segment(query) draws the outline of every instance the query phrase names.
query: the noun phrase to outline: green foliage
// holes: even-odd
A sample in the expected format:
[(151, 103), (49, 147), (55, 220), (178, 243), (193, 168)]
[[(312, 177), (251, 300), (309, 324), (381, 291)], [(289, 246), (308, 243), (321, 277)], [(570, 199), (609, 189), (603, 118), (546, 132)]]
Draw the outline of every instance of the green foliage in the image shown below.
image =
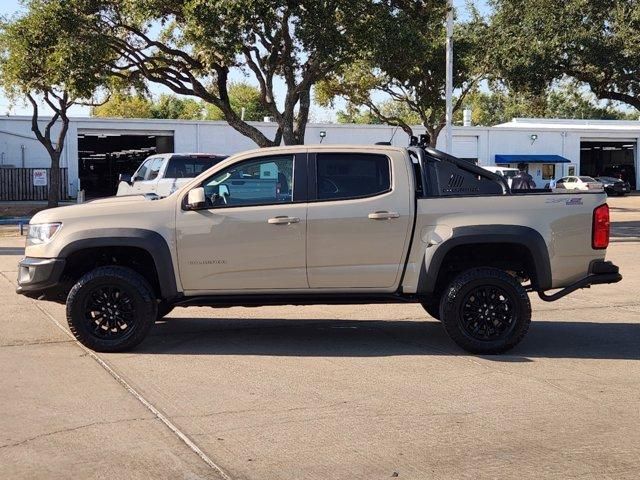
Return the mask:
[(593, 0), (492, 0), (494, 11), (491, 17), (491, 38), (486, 44), (495, 78), (504, 81), (512, 90), (541, 94), (557, 80), (569, 77), (589, 87), (598, 98), (624, 102), (640, 110), (640, 2), (636, 0), (615, 0), (608, 2)]
[[(376, 106), (382, 117), (391, 118), (397, 118), (407, 125), (417, 125), (421, 124), (421, 120), (418, 114), (409, 108), (406, 103), (399, 102), (391, 100), (387, 100)], [(357, 108), (350, 104), (344, 111), (340, 111), (336, 113), (338, 123), (375, 124), (382, 124), (384, 123), (380, 117), (366, 108)]]
[[(229, 85), (228, 90), (230, 106), (237, 116), (241, 116), (242, 112), (242, 108), (245, 108), (244, 121), (262, 121), (264, 117), (270, 115), (269, 110), (262, 105), (260, 91), (258, 88), (247, 83), (242, 82), (240, 83), (233, 83)], [(209, 120), (225, 120), (224, 113), (214, 105), (208, 103), (205, 107), (205, 118)]]
[[(157, 99), (139, 94), (130, 94), (119, 92), (109, 98), (104, 104), (92, 108), (92, 115), (98, 117), (131, 118), (183, 119), (190, 120), (204, 119), (211, 120), (225, 120), (223, 112), (213, 105), (198, 101), (192, 98), (182, 98), (172, 94), (161, 94)], [(241, 109), (245, 107), (245, 121), (262, 121), (264, 116), (268, 115), (268, 111), (263, 108), (260, 101), (260, 90), (246, 83), (236, 83), (229, 86), (229, 101), (236, 114), (241, 116)]]
[[(51, 158), (51, 168), (48, 197), (49, 207), (57, 206), (60, 179), (59, 162), (69, 125), (68, 110), (74, 104), (91, 98), (96, 91), (112, 87), (109, 64), (113, 59), (106, 37), (97, 34), (91, 27), (93, 20), (92, 12), (85, 9), (84, 1), (72, 2), (65, 0), (25, 0), (26, 13), (0, 22), (0, 86), (11, 100), (26, 99), (32, 104), (32, 130)], [(39, 100), (44, 102), (54, 113), (43, 128), (39, 125)], [(60, 121), (61, 125), (56, 139), (52, 139), (52, 129)]]
[(90, 99), (97, 89), (108, 83), (108, 70), (106, 66), (109, 60), (109, 50), (105, 38), (94, 34), (87, 26), (89, 16), (83, 9), (72, 6), (64, 0), (29, 0), (24, 3), (27, 8), (27, 14), (0, 23), (0, 85), (10, 97), (17, 98), (29, 93), (38, 95), (53, 91), (66, 92), (71, 99)]
[(146, 97), (139, 95), (129, 95), (122, 93), (117, 93), (112, 96), (103, 104), (92, 108), (91, 115), (96, 117), (119, 118), (153, 118), (152, 109), (152, 102)]
[[(446, 2), (442, 0), (423, 0), (407, 2), (375, 3), (377, 24), (376, 29), (368, 39), (357, 60), (336, 71), (331, 77), (318, 85), (315, 92), (315, 100), (322, 105), (331, 105), (334, 98), (340, 97), (346, 100), (352, 110), (363, 106), (385, 123), (401, 126), (406, 133), (413, 134), (411, 125), (422, 124), (430, 134), (433, 145), (444, 125), (445, 107), (445, 30)], [(457, 24), (454, 36), (454, 87), (460, 91), (454, 110), (460, 107), (464, 98), (484, 76), (487, 64), (484, 58), (484, 40), (487, 34), (487, 26), (480, 16), (472, 9), (470, 20)], [(389, 99), (383, 102), (375, 101), (381, 94)]]
[(157, 101), (152, 102), (151, 109), (151, 117), (161, 119), (175, 119), (196, 120), (202, 118), (203, 111), (203, 107), (202, 103), (191, 98), (180, 98), (174, 95), (162, 94)]
[[(303, 142), (310, 109), (312, 87), (337, 68), (353, 59), (367, 39), (363, 31), (375, 36), (376, 19), (371, 16), (375, 4), (366, 0), (313, 0), (301, 2), (286, 0), (243, 0), (221, 1), (184, 0), (67, 0), (71, 2), (88, 2), (96, 8), (94, 30), (109, 37), (111, 49), (119, 56), (114, 69), (129, 78), (162, 84), (178, 94), (194, 96), (215, 107), (206, 109), (208, 117), (217, 118), (221, 114), (230, 125), (262, 146)], [(239, 117), (239, 109), (231, 101), (229, 76), (232, 70), (240, 70), (253, 77), (259, 89), (260, 109), (252, 108), (248, 118), (258, 118), (266, 113), (274, 118), (279, 127), (272, 139)], [(274, 87), (277, 83), (284, 84), (284, 97), (276, 101)]]

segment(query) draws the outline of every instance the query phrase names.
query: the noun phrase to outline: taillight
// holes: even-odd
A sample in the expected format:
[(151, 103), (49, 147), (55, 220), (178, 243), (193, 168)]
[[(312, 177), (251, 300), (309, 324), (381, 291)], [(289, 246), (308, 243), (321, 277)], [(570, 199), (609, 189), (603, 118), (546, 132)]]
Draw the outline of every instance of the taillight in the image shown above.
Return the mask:
[(609, 208), (607, 203), (596, 208), (593, 213), (592, 244), (592, 249), (605, 249), (609, 246), (610, 228), (610, 221)]

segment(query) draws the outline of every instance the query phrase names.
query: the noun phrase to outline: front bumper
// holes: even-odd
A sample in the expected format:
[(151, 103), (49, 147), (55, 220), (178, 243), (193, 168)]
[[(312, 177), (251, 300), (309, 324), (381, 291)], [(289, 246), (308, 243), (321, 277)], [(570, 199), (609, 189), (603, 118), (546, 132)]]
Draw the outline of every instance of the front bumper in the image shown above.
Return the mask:
[(26, 257), (19, 262), (18, 269), (18, 286), (16, 290), (17, 294), (23, 294), (32, 297), (39, 297), (48, 292), (57, 289), (60, 285), (60, 280), (65, 264), (64, 259), (48, 258), (40, 258)]
[(538, 292), (539, 297), (544, 301), (551, 302), (559, 299), (581, 288), (589, 288), (591, 285), (616, 283), (622, 280), (622, 276), (619, 272), (619, 267), (609, 261), (601, 260), (593, 260), (589, 267), (589, 272), (586, 276), (557, 292), (553, 294), (549, 295), (541, 291)]

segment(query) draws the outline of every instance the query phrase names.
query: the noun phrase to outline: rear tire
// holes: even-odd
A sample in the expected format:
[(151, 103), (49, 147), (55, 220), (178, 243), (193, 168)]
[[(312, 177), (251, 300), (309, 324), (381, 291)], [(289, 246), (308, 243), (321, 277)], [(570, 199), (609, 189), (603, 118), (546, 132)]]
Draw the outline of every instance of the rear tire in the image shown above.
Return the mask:
[(495, 354), (502, 353), (512, 348), (520, 342), (528, 331), (531, 319), (531, 305), (526, 291), (514, 277), (499, 269), (487, 267), (469, 269), (457, 276), (450, 284), (445, 291), (440, 304), (441, 319), (448, 334), (460, 347), (472, 353), (483, 354)]
[(68, 325), (75, 338), (86, 347), (99, 352), (118, 352), (132, 349), (144, 339), (156, 319), (157, 311), (157, 302), (151, 286), (140, 274), (128, 268), (116, 266), (98, 267), (82, 276), (72, 288), (67, 299), (66, 309)]

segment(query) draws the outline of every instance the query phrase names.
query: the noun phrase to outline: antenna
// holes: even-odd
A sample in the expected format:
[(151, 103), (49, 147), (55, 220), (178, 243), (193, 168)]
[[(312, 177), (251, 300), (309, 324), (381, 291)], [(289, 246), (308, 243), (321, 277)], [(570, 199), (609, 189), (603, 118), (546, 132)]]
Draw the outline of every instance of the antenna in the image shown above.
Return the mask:
[(393, 131), (391, 138), (390, 137), (389, 141), (390, 146), (396, 133), (399, 127), (400, 126), (396, 126), (396, 127)]

